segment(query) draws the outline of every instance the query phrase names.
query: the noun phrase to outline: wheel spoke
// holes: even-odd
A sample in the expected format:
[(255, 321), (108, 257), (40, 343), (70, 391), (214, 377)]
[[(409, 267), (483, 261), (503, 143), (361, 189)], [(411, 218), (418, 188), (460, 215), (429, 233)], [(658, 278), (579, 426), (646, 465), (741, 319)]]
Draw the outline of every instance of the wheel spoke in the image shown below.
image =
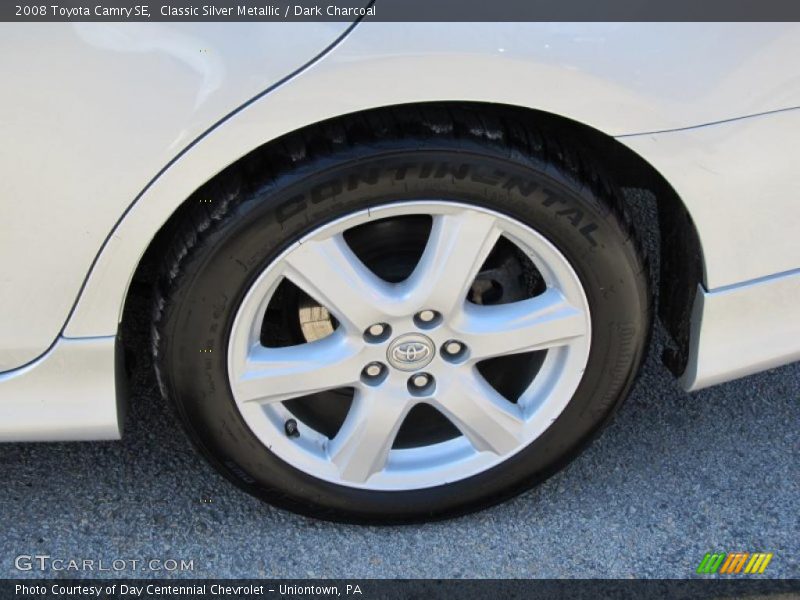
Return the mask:
[(342, 333), (337, 332), (325, 338), (308, 344), (277, 348), (255, 347), (248, 355), (243, 375), (232, 381), (236, 398), (240, 402), (274, 403), (326, 390), (355, 385), (359, 381), (362, 365), (358, 358), (358, 347)]
[(411, 276), (404, 284), (409, 290), (417, 306), (436, 310), (443, 314), (450, 315), (462, 304), (480, 268), (499, 238), (501, 232), (493, 215), (474, 211), (466, 211), (461, 213), (435, 216), (428, 241), (418, 264)]
[(478, 451), (489, 451), (502, 456), (519, 446), (524, 424), (519, 408), (504, 398), (489, 385), (481, 376), (473, 371), (469, 371), (461, 377), (452, 381), (447, 387), (437, 394), (432, 404), (440, 410), (467, 438)]
[(357, 389), (350, 411), (339, 431), (329, 445), (329, 457), (339, 469), (341, 477), (348, 481), (361, 483), (384, 468), (391, 448), (397, 433), (412, 404), (400, 397), (388, 397), (369, 388)]
[(308, 240), (288, 254), (285, 260), (286, 265), (285, 276), (296, 285), (325, 307), (341, 322), (360, 332), (365, 330), (370, 324), (381, 321), (381, 307), (391, 303), (391, 285), (379, 278), (367, 268), (348, 246), (342, 235), (335, 235), (322, 241)]
[(588, 325), (586, 316), (582, 310), (570, 304), (559, 290), (552, 288), (542, 294), (530, 299), (506, 304), (482, 306), (468, 304), (465, 308), (463, 317), (457, 328), (471, 351), (471, 357), (478, 360), (498, 356), (540, 350), (567, 344), (573, 339), (587, 335)]

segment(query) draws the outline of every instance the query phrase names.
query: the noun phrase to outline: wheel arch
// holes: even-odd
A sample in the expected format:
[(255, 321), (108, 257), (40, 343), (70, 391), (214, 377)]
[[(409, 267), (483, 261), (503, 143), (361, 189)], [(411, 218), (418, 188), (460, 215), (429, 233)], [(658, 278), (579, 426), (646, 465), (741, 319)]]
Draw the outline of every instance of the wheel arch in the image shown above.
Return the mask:
[[(106, 297), (99, 303), (81, 299), (67, 327), (67, 335), (77, 335), (87, 322), (82, 315), (93, 307), (106, 311), (113, 307), (120, 325), (120, 331), (125, 332), (141, 310), (132, 299), (139, 296), (145, 288), (153, 283), (155, 268), (178, 223), (187, 218), (194, 218), (192, 208), (203, 199), (204, 191), (236, 176), (240, 168), (267, 148), (279, 144), (289, 136), (304, 132), (325, 123), (358, 118), (367, 112), (380, 112), (403, 106), (437, 106), (460, 105), (489, 114), (498, 111), (513, 111), (517, 116), (546, 131), (552, 131), (584, 148), (619, 187), (639, 188), (649, 191), (657, 224), (634, 220), (634, 226), (641, 229), (640, 234), (651, 239), (647, 245), (656, 252), (650, 259), (658, 265), (656, 278), (659, 291), (658, 313), (671, 339), (663, 357), (666, 364), (675, 375), (683, 374), (688, 358), (691, 311), (698, 284), (702, 283), (704, 266), (699, 236), (685, 205), (672, 187), (650, 163), (615, 138), (592, 127), (559, 115), (530, 108), (478, 102), (452, 102), (442, 101), (378, 107), (308, 124), (263, 143), (235, 160), (183, 196), (160, 193), (162, 202), (156, 210), (135, 211), (126, 218), (134, 220), (130, 229), (147, 235), (146, 243), (132, 243), (128, 251), (114, 252), (113, 260), (103, 261), (107, 248), (101, 255), (95, 268), (103, 273), (129, 263), (126, 286), (110, 295), (118, 298), (116, 307), (107, 305), (110, 298)], [(110, 239), (118, 245), (123, 234), (115, 232)], [(137, 352), (126, 352), (129, 359)], [(161, 177), (170, 178), (169, 170)], [(167, 210), (164, 201), (171, 203)]]

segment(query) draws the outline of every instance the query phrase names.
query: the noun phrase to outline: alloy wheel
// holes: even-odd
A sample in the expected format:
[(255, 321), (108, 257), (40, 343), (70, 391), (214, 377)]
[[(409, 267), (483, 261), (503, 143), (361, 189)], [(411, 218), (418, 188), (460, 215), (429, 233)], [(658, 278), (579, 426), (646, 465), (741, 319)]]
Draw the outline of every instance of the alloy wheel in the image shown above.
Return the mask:
[[(228, 350), (228, 376), (234, 400), (246, 424), (266, 447), (296, 469), (331, 483), (368, 490), (411, 490), (432, 487), (474, 476), (510, 458), (541, 435), (569, 403), (582, 378), (591, 345), (591, 321), (587, 299), (578, 276), (561, 252), (548, 240), (528, 226), (498, 212), (469, 205), (440, 201), (417, 201), (386, 205), (358, 212), (320, 227), (293, 244), (261, 272), (245, 295), (233, 322)], [(409, 276), (400, 281), (389, 281), (370, 269), (348, 243), (347, 232), (371, 222), (407, 217), (420, 214), (431, 218), (430, 233)], [(470, 299), (482, 266), (499, 242), (513, 245), (532, 264), (544, 285), (528, 298), (497, 304), (479, 304)], [(287, 280), (314, 301), (314, 310), (326, 317), (324, 326), (304, 343), (274, 346), (264, 340), (264, 319), (279, 287)], [(348, 390), (351, 399), (336, 432), (323, 431), (291, 408), (294, 400), (332, 390)], [(523, 390), (514, 399), (506, 396), (486, 377), (482, 366), (489, 361), (527, 353), (542, 353)], [(458, 433), (440, 441), (398, 446), (397, 437), (410, 412), (420, 405), (432, 406)]]

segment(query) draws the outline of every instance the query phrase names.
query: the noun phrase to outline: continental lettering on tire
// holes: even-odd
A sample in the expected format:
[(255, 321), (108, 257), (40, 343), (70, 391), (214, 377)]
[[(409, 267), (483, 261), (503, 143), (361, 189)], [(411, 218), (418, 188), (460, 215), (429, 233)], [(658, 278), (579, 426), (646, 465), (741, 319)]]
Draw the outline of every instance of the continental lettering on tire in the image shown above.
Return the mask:
[(366, 186), (376, 185), (383, 174), (389, 173), (394, 181), (403, 181), (412, 173), (422, 179), (438, 179), (449, 178), (454, 181), (468, 179), (477, 183), (516, 193), (552, 209), (556, 217), (566, 219), (594, 248), (598, 245), (593, 233), (598, 229), (598, 225), (588, 217), (582, 209), (567, 204), (566, 199), (550, 193), (538, 183), (505, 172), (500, 169), (494, 169), (468, 164), (436, 163), (405, 164), (387, 169), (369, 168), (362, 172), (348, 175), (345, 179), (332, 179), (316, 184), (306, 193), (293, 196), (276, 208), (277, 221), (282, 225), (293, 216), (305, 210), (309, 203), (316, 204), (328, 200), (333, 200), (345, 190), (353, 191)]

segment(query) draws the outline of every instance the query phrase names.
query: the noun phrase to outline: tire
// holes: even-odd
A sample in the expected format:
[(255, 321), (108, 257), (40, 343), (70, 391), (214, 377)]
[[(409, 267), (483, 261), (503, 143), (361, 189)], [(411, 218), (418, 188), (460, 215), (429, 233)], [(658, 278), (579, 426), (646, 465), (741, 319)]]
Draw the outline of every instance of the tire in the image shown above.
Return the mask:
[[(381, 110), (326, 123), (268, 145), (213, 179), (192, 198), (180, 216), (159, 282), (153, 325), (155, 364), (162, 393), (173, 402), (195, 445), (224, 476), (246, 491), (274, 505), (309, 516), (346, 522), (400, 523), (449, 517), (490, 506), (532, 487), (567, 464), (592, 439), (625, 398), (642, 361), (651, 325), (651, 298), (646, 262), (613, 184), (565, 141), (537, 130), (512, 112), (477, 113), (465, 107)], [(349, 276), (346, 268), (319, 270), (331, 247), (325, 240), (346, 239), (348, 248), (376, 273), (396, 287), (415, 272), (437, 273), (434, 260), (419, 268), (436, 227), (456, 219), (498, 223), (504, 240), (476, 257), (482, 263), (474, 281), (466, 283), (470, 302), (454, 305), (483, 320), (494, 314), (506, 336), (485, 337), (494, 331), (466, 326), (462, 356), (449, 355), (436, 326), (460, 332), (436, 306), (405, 306), (381, 320), (392, 335), (357, 338), (353, 332), (376, 307), (331, 309), (320, 298), (331, 285), (331, 295), (360, 307), (365, 296), (334, 281)], [(518, 330), (507, 317), (516, 302), (531, 302), (552, 287), (575, 312), (573, 330), (544, 350), (532, 343), (532, 318), (522, 314)], [(279, 390), (300, 386), (325, 388), (322, 368), (313, 369), (327, 345), (340, 351), (363, 344), (327, 374), (360, 379), (334, 391), (315, 390), (309, 398), (277, 401)], [(483, 401), (502, 389), (516, 389), (501, 409), (524, 421), (506, 425)], [(269, 350), (256, 356), (302, 357), (297, 363), (258, 361), (250, 356), (255, 338)], [(391, 402), (404, 402), (401, 387), (408, 375), (408, 394), (418, 395), (423, 408), (388, 408)], [(369, 351), (376, 358), (375, 379), (349, 362)], [(252, 392), (248, 373), (263, 366), (270, 381)], [(455, 263), (479, 245), (477, 240), (448, 255)], [(535, 391), (543, 369), (557, 392)], [(376, 419), (386, 419), (387, 442), (378, 441)], [(561, 327), (559, 303), (543, 315)], [(373, 412), (347, 423), (353, 407)], [(420, 372), (429, 374), (428, 388), (414, 386)], [(255, 298), (256, 290), (269, 284), (271, 295)], [(299, 355), (285, 348), (313, 342)], [(430, 322), (419, 321), (425, 308), (434, 308)], [(482, 407), (465, 409), (454, 390), (465, 390), (464, 405)], [(496, 350), (503, 356), (470, 363)], [(374, 410), (370, 398), (388, 399)], [(347, 226), (343, 239), (329, 232)], [(264, 405), (247, 394), (269, 396)], [(547, 422), (533, 428), (526, 417)], [(375, 428), (361, 435), (360, 422)], [(290, 284), (274, 273), (291, 273)], [(390, 239), (397, 250), (381, 249)], [(404, 259), (417, 252), (419, 263)], [(492, 417), (469, 420), (466, 414)]]

